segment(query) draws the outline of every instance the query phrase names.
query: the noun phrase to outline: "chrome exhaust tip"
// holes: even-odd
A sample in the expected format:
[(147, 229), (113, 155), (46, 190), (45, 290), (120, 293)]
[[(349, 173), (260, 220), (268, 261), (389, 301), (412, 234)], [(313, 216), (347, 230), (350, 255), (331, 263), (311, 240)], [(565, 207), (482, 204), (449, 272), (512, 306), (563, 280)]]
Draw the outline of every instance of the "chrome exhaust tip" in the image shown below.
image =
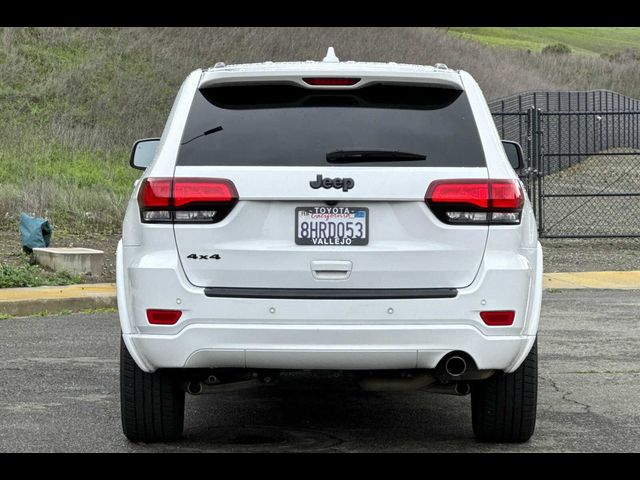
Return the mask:
[(444, 367), (447, 374), (453, 377), (457, 377), (464, 374), (467, 369), (467, 363), (465, 359), (460, 356), (455, 355), (448, 358), (445, 363)]

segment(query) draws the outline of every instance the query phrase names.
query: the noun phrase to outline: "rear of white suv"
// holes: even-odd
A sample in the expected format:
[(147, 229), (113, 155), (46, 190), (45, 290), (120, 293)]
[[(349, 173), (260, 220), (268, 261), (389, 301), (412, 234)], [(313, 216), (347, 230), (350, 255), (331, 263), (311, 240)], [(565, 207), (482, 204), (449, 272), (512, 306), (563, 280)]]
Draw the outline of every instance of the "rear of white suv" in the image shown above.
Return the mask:
[[(464, 71), (409, 65), (327, 61), (234, 65), (193, 72), (182, 85), (159, 143), (145, 142), (134, 146), (133, 165), (147, 167), (129, 202), (117, 255), (118, 302), (122, 331), (121, 390), (123, 431), (132, 441), (164, 441), (182, 434), (185, 393), (212, 393), (229, 382), (270, 382), (283, 372), (300, 369), (344, 372), (366, 389), (400, 389), (409, 387), (471, 395), (474, 433), (483, 441), (525, 441), (532, 435), (535, 423), (537, 378), (536, 338), (541, 299), (542, 256), (531, 206), (508, 159), (478, 84)], [(139, 161), (147, 143), (155, 149), (151, 164)]]

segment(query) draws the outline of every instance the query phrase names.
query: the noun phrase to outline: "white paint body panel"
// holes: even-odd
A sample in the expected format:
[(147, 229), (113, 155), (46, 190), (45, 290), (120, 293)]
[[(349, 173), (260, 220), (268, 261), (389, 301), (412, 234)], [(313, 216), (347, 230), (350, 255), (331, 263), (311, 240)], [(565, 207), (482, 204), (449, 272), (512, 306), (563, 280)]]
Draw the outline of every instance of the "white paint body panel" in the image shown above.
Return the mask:
[[(232, 84), (252, 82), (256, 83), (275, 82), (291, 82), (306, 88), (312, 88), (301, 79), (304, 77), (350, 77), (361, 78), (361, 81), (353, 88), (380, 81), (387, 81), (430, 84), (448, 88), (463, 89), (460, 77), (456, 72), (427, 66), (404, 64), (365, 62), (346, 62), (334, 63), (309, 61), (309, 62), (272, 62), (249, 64), (231, 65), (220, 68), (214, 68), (204, 71), (200, 84), (201, 88), (215, 84)], [(336, 87), (323, 87), (329, 89), (334, 88), (345, 89), (344, 85)]]
[[(409, 168), (393, 169), (377, 167), (176, 167), (176, 177), (215, 177), (231, 179), (237, 187), (241, 200), (228, 217), (219, 223), (207, 225), (175, 225), (174, 232), (182, 265), (190, 282), (201, 287), (328, 288), (455, 288), (469, 286), (478, 272), (486, 243), (488, 226), (457, 226), (447, 225), (438, 220), (423, 201), (427, 187), (433, 180), (457, 177), (487, 179), (487, 168)], [(312, 246), (294, 245), (294, 229), (295, 207), (324, 205), (320, 200), (341, 200), (339, 206), (367, 207), (369, 211), (369, 244), (364, 246)], [(318, 279), (313, 275), (312, 262), (319, 261), (351, 261), (353, 266), (350, 276), (339, 281)], [(309, 181), (315, 179), (317, 173), (330, 178), (341, 176), (353, 178), (356, 186), (348, 192), (335, 189), (310, 189)], [(221, 259), (212, 263), (186, 258), (194, 252), (209, 252), (219, 254)]]
[[(215, 225), (153, 225), (140, 223), (135, 188), (126, 213), (117, 259), (118, 304), (124, 341), (137, 364), (145, 371), (167, 368), (245, 367), (250, 368), (361, 369), (433, 368), (448, 351), (462, 350), (470, 354), (480, 369), (516, 370), (536, 339), (542, 292), (542, 256), (531, 206), (527, 198), (520, 226), (449, 226), (438, 221), (423, 202), (428, 183), (439, 178), (517, 178), (508, 162), (482, 93), (470, 74), (420, 66), (387, 64), (300, 62), (240, 65), (193, 72), (182, 86), (168, 120), (156, 158), (143, 176), (212, 176), (232, 179), (242, 199), (226, 219)], [(417, 81), (466, 90), (487, 160), (487, 168), (418, 168), (338, 167), (296, 167), (175, 167), (175, 160), (191, 100), (198, 87), (216, 82), (288, 80), (297, 83), (302, 76), (354, 75), (366, 79)], [(385, 228), (371, 224), (371, 243), (365, 247), (306, 247), (293, 245), (293, 208), (328, 200), (348, 198), (351, 205), (369, 207), (372, 219), (386, 218)], [(211, 298), (204, 296), (204, 286), (235, 286), (301, 288), (459, 288), (456, 298), (384, 300), (318, 300)], [(186, 249), (201, 244), (232, 260), (216, 267), (196, 266), (184, 268)], [(317, 175), (354, 177), (357, 186), (346, 195), (340, 190), (311, 190), (307, 183)], [(352, 262), (349, 276), (339, 279), (317, 278), (313, 273), (313, 262)], [(174, 326), (148, 325), (145, 314), (146, 308), (179, 309), (184, 313)], [(479, 319), (481, 310), (516, 310), (515, 324), (508, 327), (488, 327)]]

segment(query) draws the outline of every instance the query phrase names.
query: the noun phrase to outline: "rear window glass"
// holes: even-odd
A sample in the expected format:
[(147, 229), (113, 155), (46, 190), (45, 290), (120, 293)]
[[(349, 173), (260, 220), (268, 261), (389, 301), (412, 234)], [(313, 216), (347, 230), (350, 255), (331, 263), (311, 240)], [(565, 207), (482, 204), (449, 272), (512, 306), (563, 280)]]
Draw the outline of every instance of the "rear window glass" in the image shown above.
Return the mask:
[[(486, 164), (479, 136), (466, 94), (459, 90), (421, 86), (377, 84), (356, 89), (332, 90), (309, 89), (292, 85), (255, 85), (210, 87), (196, 91), (181, 141), (177, 164), (185, 166), (325, 166), (330, 165), (414, 167), (480, 167)], [(406, 155), (390, 159), (378, 156), (375, 161), (367, 161), (367, 157), (354, 162), (328, 163), (327, 154), (334, 151), (397, 152), (416, 154), (409, 159)]]

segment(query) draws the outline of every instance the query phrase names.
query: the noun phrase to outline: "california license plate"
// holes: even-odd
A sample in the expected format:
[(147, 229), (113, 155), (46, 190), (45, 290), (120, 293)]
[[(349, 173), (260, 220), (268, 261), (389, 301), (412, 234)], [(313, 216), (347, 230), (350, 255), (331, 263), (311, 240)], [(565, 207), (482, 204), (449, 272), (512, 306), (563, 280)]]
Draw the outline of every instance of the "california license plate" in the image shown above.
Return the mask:
[(341, 246), (362, 245), (368, 245), (368, 222), (369, 212), (367, 207), (299, 207), (295, 208), (296, 230), (295, 242), (299, 245), (337, 245)]

